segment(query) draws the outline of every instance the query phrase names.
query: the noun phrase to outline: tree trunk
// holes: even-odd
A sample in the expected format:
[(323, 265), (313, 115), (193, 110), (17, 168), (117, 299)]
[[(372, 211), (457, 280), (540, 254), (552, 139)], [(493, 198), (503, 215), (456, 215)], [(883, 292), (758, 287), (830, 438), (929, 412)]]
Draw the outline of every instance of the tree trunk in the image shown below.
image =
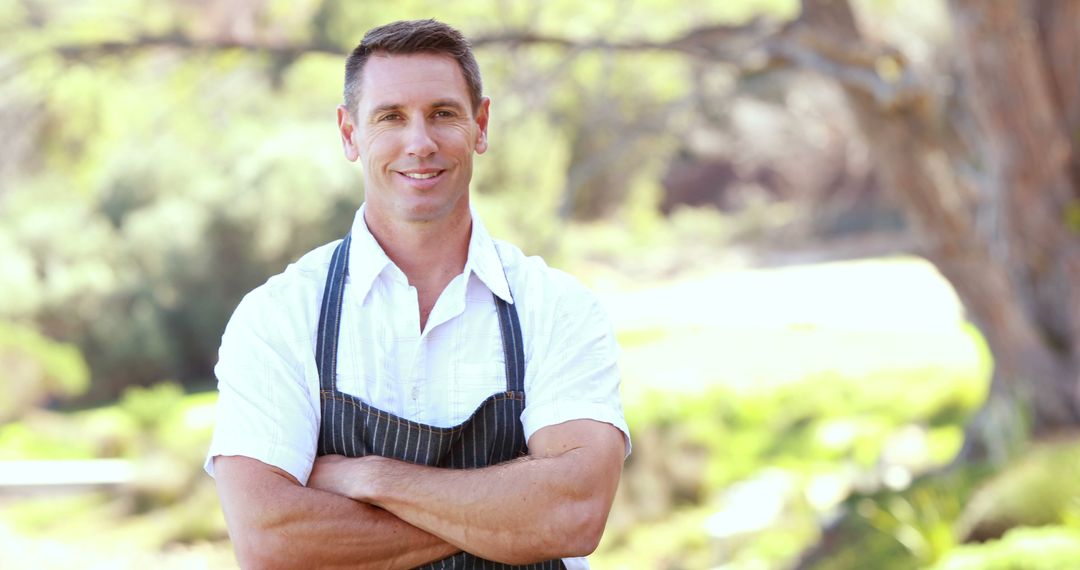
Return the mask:
[[(1078, 101), (1060, 99), (1077, 88), (1077, 46), (1064, 40), (1070, 29), (1076, 31), (1078, 3), (1074, 0), (1032, 3), (1015, 0), (950, 0), (950, 8), (967, 104), (978, 128), (983, 175), (979, 190), (981, 215), (986, 219), (978, 230), (1011, 284), (1015, 297), (1009, 299), (1024, 320), (1016, 337), (984, 329), (997, 363), (992, 392), (1017, 394), (1029, 399), (1035, 433), (1076, 426), (1080, 421), (1080, 374), (1076, 365), (1080, 347), (1080, 236), (1068, 226), (1066, 215), (1079, 194), (1073, 169), (1077, 156), (1068, 134), (1068, 116), (1075, 118)], [(1039, 26), (1039, 20), (1052, 24), (1050, 28)]]
[[(968, 314), (987, 339), (995, 363), (989, 401), (969, 427), (965, 456), (1003, 459), (1013, 444), (1024, 441), (1029, 428), (1040, 434), (1080, 425), (1080, 239), (1066, 217), (1077, 208), (1079, 160), (1067, 133), (1077, 133), (1080, 122), (1080, 49), (1073, 40), (1080, 31), (1080, 2), (1072, 0), (1039, 4), (1038, 11), (1020, 0), (950, 0), (960, 76), (956, 80), (959, 108), (973, 119), (965, 123), (934, 113), (931, 100), (885, 110), (865, 92), (845, 86), (850, 103), (886, 186), (901, 203), (920, 240), (923, 251), (955, 288)], [(829, 41), (862, 42), (850, 7), (845, 0), (804, 0), (800, 25)], [(970, 164), (979, 165), (974, 179), (958, 175)], [(958, 139), (977, 142), (971, 150), (949, 142)], [(977, 132), (949, 132), (963, 124)]]

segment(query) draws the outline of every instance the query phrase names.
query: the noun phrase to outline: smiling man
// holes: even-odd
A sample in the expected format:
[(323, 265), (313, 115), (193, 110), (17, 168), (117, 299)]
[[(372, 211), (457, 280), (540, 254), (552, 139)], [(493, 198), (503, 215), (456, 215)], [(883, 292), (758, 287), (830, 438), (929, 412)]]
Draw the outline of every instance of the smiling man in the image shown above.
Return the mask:
[(473, 156), (486, 152), (490, 101), (483, 97), (479, 69), (467, 42), (458, 31), (434, 20), (396, 22), (370, 31), (346, 61), (345, 101), (336, 112), (345, 157), (362, 165), (366, 198), (345, 238), (312, 251), (245, 297), (225, 329), (216, 370), (220, 391), (216, 428), (205, 468), (215, 479), (237, 557), (243, 567), (318, 567), (581, 568), (601, 537), (630, 443), (618, 395), (617, 349), (608, 319), (592, 295), (574, 279), (489, 236), (468, 202)]

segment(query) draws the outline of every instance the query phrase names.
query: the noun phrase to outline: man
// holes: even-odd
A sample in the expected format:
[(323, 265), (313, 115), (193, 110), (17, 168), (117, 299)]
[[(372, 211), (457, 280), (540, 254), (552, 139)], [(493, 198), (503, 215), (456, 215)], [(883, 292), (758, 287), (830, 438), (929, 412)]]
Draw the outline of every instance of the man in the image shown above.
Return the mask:
[(337, 108), (338, 125), (346, 158), (363, 166), (365, 200), (346, 238), (312, 251), (244, 298), (225, 331), (216, 370), (220, 393), (217, 425), (205, 468), (214, 476), (238, 559), (243, 567), (418, 567), (483, 568), (530, 564), (538, 568), (583, 568), (601, 536), (630, 442), (618, 397), (617, 350), (608, 320), (593, 298), (576, 281), (511, 246), (491, 239), (468, 205), (473, 154), (486, 152), (490, 100), (482, 96), (479, 70), (466, 40), (450, 26), (428, 20), (396, 23), (371, 30), (346, 61), (345, 104)]

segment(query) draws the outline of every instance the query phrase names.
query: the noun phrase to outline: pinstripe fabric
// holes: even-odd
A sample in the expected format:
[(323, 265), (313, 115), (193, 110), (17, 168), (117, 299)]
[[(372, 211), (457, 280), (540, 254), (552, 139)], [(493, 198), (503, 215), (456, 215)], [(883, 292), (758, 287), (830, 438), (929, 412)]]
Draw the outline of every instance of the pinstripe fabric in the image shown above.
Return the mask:
[[(526, 454), (527, 448), (519, 418), (525, 406), (524, 377), (524, 353), (519, 320), (514, 306), (493, 295), (497, 307), (506, 364), (506, 390), (487, 397), (468, 420), (456, 426), (443, 428), (420, 424), (372, 407), (355, 396), (338, 391), (336, 387), (336, 361), (341, 311), (351, 236), (347, 235), (333, 253), (325, 286), (316, 345), (316, 362), (320, 378), (321, 420), (318, 455), (336, 454), (355, 457), (373, 454), (430, 466), (461, 469), (481, 467), (507, 461)], [(485, 560), (464, 552), (422, 567), (426, 569), (498, 569), (525, 568), (541, 570), (565, 568), (560, 559), (523, 566), (514, 566)]]

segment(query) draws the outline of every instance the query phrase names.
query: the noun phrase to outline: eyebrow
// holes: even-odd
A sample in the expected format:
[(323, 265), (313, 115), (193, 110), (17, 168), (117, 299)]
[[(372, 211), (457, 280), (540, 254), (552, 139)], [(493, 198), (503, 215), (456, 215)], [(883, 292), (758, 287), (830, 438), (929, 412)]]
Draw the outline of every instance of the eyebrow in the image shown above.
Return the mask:
[(464, 107), (461, 103), (455, 100), (440, 100), (435, 102), (430, 106), (433, 108), (452, 108), (459, 111), (463, 111)]
[(396, 111), (401, 110), (401, 105), (391, 103), (393, 104), (386, 104), (380, 105), (374, 108), (369, 112), (368, 117), (369, 119), (374, 117), (385, 112)]

